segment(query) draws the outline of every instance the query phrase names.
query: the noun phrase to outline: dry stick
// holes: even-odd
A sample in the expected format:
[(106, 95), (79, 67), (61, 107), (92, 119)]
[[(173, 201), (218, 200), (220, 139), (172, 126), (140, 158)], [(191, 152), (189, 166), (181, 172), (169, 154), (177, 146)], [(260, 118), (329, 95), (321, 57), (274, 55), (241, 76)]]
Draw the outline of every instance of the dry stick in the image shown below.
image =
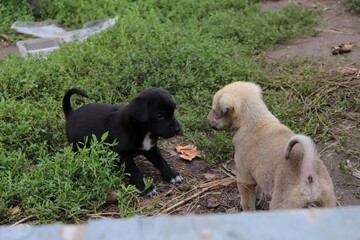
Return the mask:
[(186, 214), (190, 214), (191, 210), (192, 212), (193, 210), (197, 204), (198, 204), (201, 197), (197, 199), (196, 198), (196, 202), (195, 200), (192, 204), (190, 204), (186, 211)]
[(328, 80), (323, 80), (323, 82), (327, 83), (329, 85), (341, 87), (348, 87), (353, 85), (357, 85), (360, 84), (360, 81), (355, 78), (352, 78), (345, 81), (339, 82), (332, 82)]
[[(219, 185), (222, 186), (226, 186), (232, 183), (237, 180), (233, 177), (229, 177), (227, 178), (226, 178), (218, 180), (211, 182), (205, 183), (199, 186), (200, 188), (204, 188), (210, 186), (210, 187), (214, 187), (215, 189), (219, 187)], [(225, 185), (222, 184), (227, 184)], [(243, 184), (245, 184), (244, 182)]]
[[(87, 214), (87, 216), (92, 217), (99, 217), (103, 218), (103, 216), (109, 216), (116, 215), (120, 215), (120, 213), (118, 212), (102, 212), (104, 213), (99, 213)], [(142, 210), (146, 208), (148, 206), (146, 205), (141, 207), (140, 206), (139, 210)]]
[[(159, 210), (156, 214), (162, 213), (166, 213), (189, 201), (199, 196), (203, 193), (210, 190), (214, 190), (219, 188), (222, 187), (227, 186), (234, 182), (236, 182), (236, 180), (234, 177), (231, 177), (227, 178), (211, 182), (200, 185), (198, 188), (202, 189), (198, 192), (178, 202), (172, 206), (165, 209), (164, 208), (164, 207)], [(169, 202), (164, 205), (165, 206), (169, 205)], [(187, 192), (188, 193), (191, 191)]]
[(172, 206), (164, 210), (160, 211), (160, 213), (166, 213), (179, 206), (200, 195), (205, 192), (209, 190), (210, 189), (212, 188), (210, 187), (208, 187), (201, 190), (201, 191), (182, 200), (178, 202)]
[[(321, 119), (317, 111), (315, 111), (315, 115), (316, 114), (318, 118), (320, 123), (325, 127), (327, 127), (327, 126)], [(340, 143), (340, 142), (336, 135), (329, 129), (329, 133), (333, 136), (336, 141)], [(343, 151), (345, 151), (343, 147), (342, 146), (341, 144), (340, 147), (341, 147)]]
[(299, 92), (301, 91), (299, 91), (294, 87), (290, 84), (286, 84), (286, 86), (293, 90), (295, 93), (299, 95), (303, 104), (305, 105), (306, 102), (304, 96)]
[(349, 81), (343, 82), (331, 82), (323, 80), (324, 84), (307, 96), (307, 98), (310, 98), (317, 95), (321, 93), (325, 93), (326, 94), (332, 91), (338, 89), (335, 87), (339, 87), (339, 86), (343, 87), (347, 87), (349, 85)]
[[(190, 203), (186, 211), (186, 214), (189, 214), (191, 210), (192, 211), (193, 210), (199, 201), (201, 199), (209, 195), (216, 194), (221, 194), (221, 192), (207, 192), (209, 193), (205, 193), (204, 195), (198, 197), (194, 202)], [(174, 209), (172, 212), (179, 210), (180, 209)]]
[(351, 80), (339, 82), (332, 82), (323, 80), (324, 84), (324, 85), (320, 87), (308, 96), (308, 98), (312, 97), (313, 95), (317, 95), (320, 93), (326, 93), (322, 95), (324, 95), (329, 93), (329, 92), (337, 90), (338, 87), (348, 88), (348, 87), (360, 85), (360, 80), (352, 81), (354, 79), (351, 79)]
[(32, 215), (29, 216), (20, 220), (12, 225), (10, 226), (12, 227), (16, 226), (28, 220), (34, 216)]
[(205, 183), (182, 194), (176, 197), (164, 204), (160, 210), (155, 214), (158, 214), (163, 208), (164, 210), (166, 206), (178, 199), (184, 197), (184, 196), (189, 194), (189, 193), (194, 191), (200, 188), (203, 188), (208, 186), (209, 185), (218, 183), (225, 180), (228, 180), (228, 178), (224, 179), (218, 180), (211, 182)]
[(353, 35), (356, 33), (352, 32), (347, 32), (341, 31), (334, 29), (322, 29), (318, 28), (315, 30), (322, 32), (333, 33), (347, 35)]
[(191, 192), (196, 190), (198, 188), (194, 188), (190, 190), (189, 191), (182, 194), (172, 199), (163, 205), (162, 208), (155, 214), (158, 214), (161, 210), (161, 209), (166, 208), (164, 207), (170, 204), (170, 203), (184, 196), (185, 195), (186, 195)]
[[(317, 100), (318, 102), (318, 98), (319, 100), (322, 96), (326, 95), (331, 92), (337, 89), (336, 87), (331, 87), (333, 88), (326, 89), (320, 92), (321, 91), (316, 92), (323, 95), (319, 96), (318, 97), (313, 99), (308, 105), (309, 106), (313, 105)], [(311, 93), (310, 95), (312, 95)]]
[[(224, 173), (230, 177), (233, 177), (237, 175), (233, 173), (226, 165), (229, 161), (225, 162), (227, 163), (222, 163), (222, 167), (225, 169), (221, 169), (220, 167), (220, 170), (224, 172)], [(225, 170), (226, 172), (223, 171)]]
[(332, 148), (335, 144), (336, 146), (336, 143), (332, 143), (334, 144), (330, 144), (324, 148), (319, 152), (319, 156), (320, 155), (325, 151), (328, 149)]
[[(228, 169), (226, 169), (220, 168), (221, 171), (229, 177), (236, 177), (231, 173), (233, 172), (229, 172)], [(224, 165), (223, 167), (225, 168)]]
[(119, 215), (119, 212), (104, 212), (106, 213), (101, 213), (87, 214), (87, 216), (94, 217), (100, 217), (110, 215)]

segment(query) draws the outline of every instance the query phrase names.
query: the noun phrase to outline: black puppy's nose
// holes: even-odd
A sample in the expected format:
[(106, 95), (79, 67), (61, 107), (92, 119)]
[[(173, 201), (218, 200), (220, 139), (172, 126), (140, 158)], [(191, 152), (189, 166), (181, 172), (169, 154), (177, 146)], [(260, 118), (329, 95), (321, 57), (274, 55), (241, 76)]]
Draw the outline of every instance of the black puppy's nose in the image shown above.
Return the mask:
[(174, 129), (176, 134), (177, 134), (181, 131), (181, 127), (179, 123), (175, 118), (174, 120)]
[(176, 125), (178, 126), (175, 126), (175, 133), (178, 134), (181, 130), (181, 129), (180, 125)]

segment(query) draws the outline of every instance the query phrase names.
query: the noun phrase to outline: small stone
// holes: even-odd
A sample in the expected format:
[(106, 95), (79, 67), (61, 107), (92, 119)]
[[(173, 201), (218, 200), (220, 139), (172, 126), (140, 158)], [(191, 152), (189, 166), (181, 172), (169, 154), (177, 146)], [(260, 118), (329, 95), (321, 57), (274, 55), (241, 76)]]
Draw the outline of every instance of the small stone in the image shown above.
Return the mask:
[(234, 213), (238, 212), (235, 207), (227, 209), (226, 208), (226, 213)]
[(109, 191), (107, 195), (106, 202), (108, 204), (117, 204), (118, 200), (117, 202), (117, 197), (116, 195), (118, 191), (119, 190), (113, 190)]
[(215, 208), (219, 206), (220, 205), (219, 201), (215, 198), (214, 197), (210, 197), (207, 201), (207, 207), (210, 208)]
[(204, 176), (206, 180), (211, 180), (216, 178), (216, 175), (211, 173), (205, 173)]

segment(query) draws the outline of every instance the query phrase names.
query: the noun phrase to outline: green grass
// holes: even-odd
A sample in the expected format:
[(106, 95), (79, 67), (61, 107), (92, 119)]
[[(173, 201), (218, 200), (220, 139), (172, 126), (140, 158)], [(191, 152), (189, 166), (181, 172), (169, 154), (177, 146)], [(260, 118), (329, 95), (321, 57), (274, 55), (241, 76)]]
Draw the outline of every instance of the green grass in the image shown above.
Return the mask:
[(7, 1), (2, 1), (2, 3), (0, 3), (0, 40), (4, 40), (13, 42), (14, 41), (18, 39), (22, 39), (17, 36), (14, 31), (13, 32), (10, 28), (13, 22), (18, 21), (33, 21), (34, 19), (31, 7), (27, 4), (26, 0), (9, 1), (5, 0)]
[[(70, 146), (60, 149), (56, 153), (50, 154), (44, 146), (39, 146), (36, 158), (36, 163), (31, 162), (25, 155), (19, 151), (9, 151), (0, 154), (2, 161), (0, 176), (1, 179), (0, 192), (4, 193), (0, 201), (0, 206), (19, 206), (24, 210), (26, 215), (32, 216), (32, 220), (41, 223), (60, 221), (75, 222), (81, 222), (86, 215), (100, 210), (106, 206), (106, 194), (113, 189), (117, 189), (117, 193), (119, 197), (119, 208), (123, 210), (127, 217), (141, 212), (132, 206), (134, 197), (138, 195), (139, 191), (133, 186), (118, 188), (124, 185), (124, 177), (123, 170), (116, 170), (114, 164), (118, 156), (116, 153), (108, 149), (109, 145), (101, 144), (93, 137), (91, 148), (80, 149), (78, 153), (75, 154)], [(20, 214), (16, 216), (9, 216), (8, 222), (19, 217), (24, 214)]]
[(347, 8), (348, 9), (354, 12), (359, 14), (360, 12), (360, 0), (347, 0), (345, 4)]
[(323, 141), (332, 137), (329, 127), (335, 117), (345, 110), (359, 111), (359, 97), (354, 96), (354, 88), (344, 88), (338, 84), (344, 80), (330, 75), (326, 79), (313, 63), (296, 60), (281, 64), (263, 63), (261, 53), (273, 46), (300, 35), (314, 33), (313, 28), (319, 15), (315, 12), (292, 5), (278, 12), (262, 11), (258, 4), (251, 1), (229, 0), (225, 1), (205, 0), (201, 1), (179, 0), (136, 1), (114, 0), (103, 1), (103, 5), (89, 8), (86, 1), (44, 1), (44, 5), (35, 10), (19, 12), (17, 19), (32, 19), (43, 20), (54, 17), (62, 27), (75, 29), (92, 19), (120, 16), (117, 24), (112, 28), (89, 38), (86, 42), (63, 44), (60, 50), (50, 53), (46, 59), (34, 55), (26, 59), (10, 55), (0, 66), (0, 160), (0, 210), (19, 206), (24, 210), (20, 215), (6, 216), (3, 222), (12, 223), (24, 216), (34, 215), (37, 222), (79, 222), (87, 218), (87, 214), (101, 211), (105, 208), (104, 195), (113, 188), (120, 189), (118, 210), (123, 217), (138, 213), (135, 190), (124, 186), (122, 175), (113, 169), (112, 160), (117, 156), (107, 152), (100, 144), (75, 156), (66, 145), (65, 123), (61, 107), (62, 96), (70, 87), (77, 87), (86, 91), (91, 98), (87, 99), (74, 97), (74, 106), (96, 101), (115, 103), (126, 103), (137, 93), (151, 86), (161, 87), (170, 91), (177, 105), (176, 115), (183, 128), (182, 134), (201, 148), (203, 158), (210, 162), (220, 162), (230, 158), (233, 152), (229, 133), (212, 131), (207, 125), (205, 119), (210, 108), (212, 96), (219, 88), (228, 83), (239, 80), (259, 83), (264, 88), (264, 98), (270, 109), (279, 119), (297, 132), (311, 135), (317, 140)]

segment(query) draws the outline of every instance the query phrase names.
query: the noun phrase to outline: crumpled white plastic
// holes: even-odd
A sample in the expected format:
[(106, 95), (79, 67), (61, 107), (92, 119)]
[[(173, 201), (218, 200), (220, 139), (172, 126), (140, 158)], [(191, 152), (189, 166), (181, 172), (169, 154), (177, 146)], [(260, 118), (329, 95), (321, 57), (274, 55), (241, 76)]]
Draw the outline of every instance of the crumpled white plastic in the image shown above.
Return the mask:
[(118, 15), (114, 18), (102, 20), (97, 20), (91, 21), (83, 25), (81, 29), (69, 31), (65, 31), (65, 30), (55, 25), (55, 20), (49, 20), (42, 22), (21, 22), (17, 21), (12, 24), (11, 28), (18, 32), (36, 36), (42, 38), (60, 38), (64, 41), (67, 42), (75, 40), (83, 41), (91, 35), (97, 33), (106, 29), (114, 25), (118, 19)]

